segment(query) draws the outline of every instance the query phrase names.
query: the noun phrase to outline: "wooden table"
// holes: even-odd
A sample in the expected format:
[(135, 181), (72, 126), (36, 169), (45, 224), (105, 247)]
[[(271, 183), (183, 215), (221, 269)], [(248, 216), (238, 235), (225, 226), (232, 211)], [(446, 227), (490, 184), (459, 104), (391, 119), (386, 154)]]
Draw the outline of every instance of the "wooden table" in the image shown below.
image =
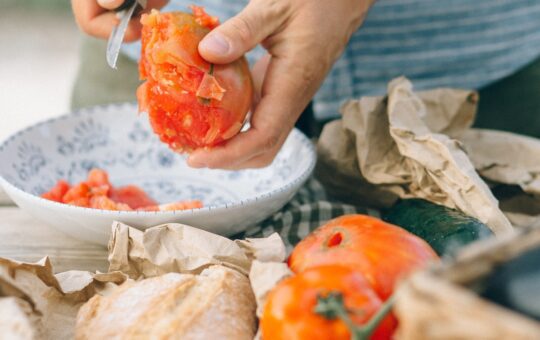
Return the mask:
[(21, 261), (34, 262), (47, 255), (50, 257), (56, 272), (71, 270), (108, 271), (107, 248), (75, 239), (39, 221), (17, 207), (0, 191), (0, 256)]

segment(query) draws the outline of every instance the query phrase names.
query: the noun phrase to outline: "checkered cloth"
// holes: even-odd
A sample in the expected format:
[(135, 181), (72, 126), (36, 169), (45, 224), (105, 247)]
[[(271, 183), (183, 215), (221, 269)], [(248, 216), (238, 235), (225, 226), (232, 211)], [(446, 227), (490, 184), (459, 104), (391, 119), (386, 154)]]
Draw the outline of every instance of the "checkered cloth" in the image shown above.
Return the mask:
[(321, 225), (330, 220), (345, 214), (352, 214), (359, 213), (379, 217), (379, 213), (377, 210), (345, 204), (333, 200), (328, 197), (322, 185), (312, 177), (306, 183), (286, 206), (284, 206), (281, 210), (258, 225), (249, 229), (233, 238), (256, 237), (265, 237), (275, 232), (279, 233), (284, 242), (289, 253), (295, 245), (312, 231)]

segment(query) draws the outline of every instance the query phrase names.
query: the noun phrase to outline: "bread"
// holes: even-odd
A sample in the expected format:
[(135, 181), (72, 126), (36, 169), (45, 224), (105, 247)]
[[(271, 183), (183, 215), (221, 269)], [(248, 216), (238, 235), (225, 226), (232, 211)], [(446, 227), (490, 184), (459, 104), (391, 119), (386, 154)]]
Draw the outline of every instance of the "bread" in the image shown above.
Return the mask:
[(211, 266), (198, 275), (171, 273), (137, 282), (127, 282), (107, 296), (95, 296), (82, 306), (77, 316), (76, 329), (76, 339), (234, 339), (253, 339), (256, 328), (255, 310), (256, 306), (254, 297), (247, 277), (237, 271), (220, 266)]
[(42, 328), (37, 316), (28, 302), (17, 297), (0, 297), (0, 339), (5, 339), (30, 340), (42, 338)]

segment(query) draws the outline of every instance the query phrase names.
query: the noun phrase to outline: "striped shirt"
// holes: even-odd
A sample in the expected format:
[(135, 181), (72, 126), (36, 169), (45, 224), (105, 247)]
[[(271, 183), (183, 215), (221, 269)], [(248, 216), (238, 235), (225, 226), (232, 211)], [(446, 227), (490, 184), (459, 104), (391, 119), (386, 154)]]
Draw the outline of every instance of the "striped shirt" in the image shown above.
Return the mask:
[[(388, 81), (397, 76), (404, 75), (411, 79), (418, 90), (439, 87), (456, 87), (478, 89), (513, 73), (540, 56), (540, 0), (379, 0), (371, 9), (363, 25), (352, 37), (342, 56), (338, 59), (313, 100), (315, 116), (321, 120), (337, 116), (342, 102), (348, 99), (368, 95), (379, 95), (385, 93)], [(240, 11), (248, 0), (199, 0), (197, 4), (205, 7), (210, 14), (218, 16), (222, 22)], [(164, 10), (184, 10), (194, 1), (172, 0)], [(140, 45), (136, 43), (124, 46), (124, 52), (138, 60)], [(251, 63), (263, 54), (259, 47), (247, 55)]]

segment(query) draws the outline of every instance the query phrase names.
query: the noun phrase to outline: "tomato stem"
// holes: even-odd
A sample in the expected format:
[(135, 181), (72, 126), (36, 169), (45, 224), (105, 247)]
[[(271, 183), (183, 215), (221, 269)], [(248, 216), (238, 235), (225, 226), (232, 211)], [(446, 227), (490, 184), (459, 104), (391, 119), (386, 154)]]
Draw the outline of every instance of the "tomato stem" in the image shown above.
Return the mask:
[(349, 315), (349, 312), (344, 304), (343, 295), (339, 292), (330, 292), (325, 296), (319, 295), (317, 299), (317, 303), (314, 309), (315, 313), (320, 315), (329, 320), (340, 319), (345, 323), (351, 334), (351, 340), (368, 340), (380, 323), (387, 315), (391, 311), (394, 301), (394, 296), (390, 297), (364, 326), (357, 326), (352, 320)]
[[(204, 105), (209, 105), (211, 102), (210, 98), (200, 98), (201, 103)], [(212, 63), (211, 62), (210, 67), (208, 74), (212, 76), (214, 72), (214, 64)]]

